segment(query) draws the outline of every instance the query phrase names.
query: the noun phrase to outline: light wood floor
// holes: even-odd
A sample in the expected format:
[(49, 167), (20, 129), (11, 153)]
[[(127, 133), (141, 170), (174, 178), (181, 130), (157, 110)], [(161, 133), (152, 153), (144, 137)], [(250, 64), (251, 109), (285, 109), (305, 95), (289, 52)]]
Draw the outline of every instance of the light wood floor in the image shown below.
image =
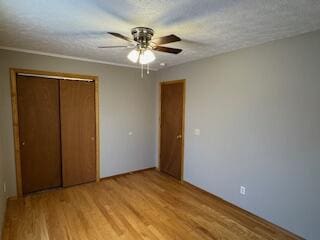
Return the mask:
[(22, 240), (55, 239), (59, 240), (68, 239), (80, 240), (85, 239), (166, 239), (170, 240), (205, 239), (228, 239), (232, 240), (245, 239), (294, 239), (271, 225), (214, 197), (186, 184), (182, 184), (172, 178), (153, 170), (146, 171), (105, 180), (98, 183), (94, 183), (63, 189), (54, 190), (31, 195), (22, 199), (9, 201), (5, 225), (3, 233), (3, 240)]

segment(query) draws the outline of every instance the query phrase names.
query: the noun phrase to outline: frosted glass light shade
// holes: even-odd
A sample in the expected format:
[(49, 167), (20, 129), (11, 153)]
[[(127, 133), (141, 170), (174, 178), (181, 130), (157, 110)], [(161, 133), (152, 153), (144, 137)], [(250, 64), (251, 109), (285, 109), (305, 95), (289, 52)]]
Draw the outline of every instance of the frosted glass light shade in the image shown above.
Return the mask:
[(143, 51), (140, 56), (139, 61), (140, 64), (148, 64), (155, 60), (155, 56), (153, 52), (152, 51), (148, 49), (148, 50)]
[(139, 53), (140, 55), (139, 51), (138, 51), (135, 49), (131, 51), (130, 52), (127, 57), (128, 59), (134, 63), (138, 63), (137, 62), (139, 58)]

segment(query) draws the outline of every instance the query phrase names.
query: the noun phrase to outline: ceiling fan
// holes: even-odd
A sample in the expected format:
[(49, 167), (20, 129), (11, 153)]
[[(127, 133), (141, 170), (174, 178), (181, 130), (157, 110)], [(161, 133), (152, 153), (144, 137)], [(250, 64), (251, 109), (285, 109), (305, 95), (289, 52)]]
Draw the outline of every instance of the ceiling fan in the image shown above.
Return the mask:
[(139, 62), (142, 66), (143, 70), (143, 65), (147, 65), (155, 60), (155, 56), (152, 50), (174, 54), (179, 54), (183, 49), (172, 48), (161, 46), (162, 45), (175, 42), (181, 41), (180, 38), (173, 34), (166, 36), (154, 39), (152, 39), (154, 33), (153, 29), (145, 27), (136, 27), (131, 30), (132, 39), (121, 34), (113, 32), (107, 32), (116, 37), (125, 40), (130, 44), (123, 46), (101, 46), (98, 48), (133, 48), (133, 50), (129, 52), (128, 56), (127, 56), (129, 60), (135, 63)]

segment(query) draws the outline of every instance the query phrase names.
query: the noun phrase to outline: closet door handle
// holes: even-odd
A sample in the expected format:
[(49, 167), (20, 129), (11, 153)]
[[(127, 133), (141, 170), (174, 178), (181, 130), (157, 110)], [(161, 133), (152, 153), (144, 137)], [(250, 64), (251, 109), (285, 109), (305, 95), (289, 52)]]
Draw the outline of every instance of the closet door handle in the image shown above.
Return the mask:
[(95, 137), (91, 137), (91, 140), (94, 141), (95, 139)]
[(175, 138), (180, 139), (182, 138), (182, 135), (176, 135), (178, 136)]
[(21, 144), (23, 146), (25, 146), (25, 141), (22, 141)]

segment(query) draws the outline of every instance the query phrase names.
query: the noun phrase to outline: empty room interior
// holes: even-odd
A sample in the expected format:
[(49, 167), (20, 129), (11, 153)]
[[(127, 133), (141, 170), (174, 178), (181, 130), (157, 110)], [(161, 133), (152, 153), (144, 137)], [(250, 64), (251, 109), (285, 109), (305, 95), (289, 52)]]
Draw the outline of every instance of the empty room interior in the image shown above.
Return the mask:
[(246, 0), (40, 0), (0, 0), (0, 240), (128, 240), (277, 240), (320, 240), (320, 0), (270, 0), (266, 1)]

